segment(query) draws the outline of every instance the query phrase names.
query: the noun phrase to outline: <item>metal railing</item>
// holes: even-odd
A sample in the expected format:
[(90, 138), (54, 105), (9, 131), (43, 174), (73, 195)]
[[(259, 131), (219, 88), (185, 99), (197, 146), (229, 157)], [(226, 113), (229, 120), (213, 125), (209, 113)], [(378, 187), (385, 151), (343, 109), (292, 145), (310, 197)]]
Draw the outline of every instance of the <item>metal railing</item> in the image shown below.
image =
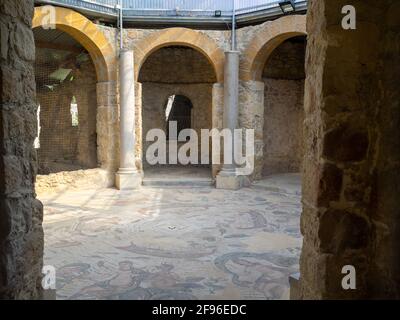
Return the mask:
[[(221, 16), (232, 16), (233, 6), (233, 0), (140, 0), (123, 0), (123, 15), (126, 17), (143, 16), (172, 17), (186, 16), (193, 17), (215, 17), (216, 11), (220, 11)], [(36, 3), (59, 5), (70, 7), (76, 9), (81, 9), (109, 15), (117, 15), (119, 0), (37, 0)], [(254, 12), (259, 12), (264, 10), (279, 9), (279, 3), (282, 0), (235, 0), (236, 15), (248, 14)], [(306, 9), (307, 0), (294, 0), (296, 7), (302, 10)]]
[(35, 0), (35, 3), (40, 4), (58, 5), (63, 6), (74, 9), (82, 9), (98, 13), (109, 15), (117, 15), (116, 3), (119, 2), (116, 0)]

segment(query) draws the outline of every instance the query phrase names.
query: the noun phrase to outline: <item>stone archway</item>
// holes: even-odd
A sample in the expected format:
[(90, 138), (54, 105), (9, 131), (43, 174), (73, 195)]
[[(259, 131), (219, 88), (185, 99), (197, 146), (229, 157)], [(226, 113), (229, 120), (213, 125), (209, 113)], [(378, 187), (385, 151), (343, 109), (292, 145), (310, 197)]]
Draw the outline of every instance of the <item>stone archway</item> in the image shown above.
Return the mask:
[(162, 47), (171, 46), (186, 46), (194, 49), (202, 53), (209, 61), (214, 68), (217, 79), (217, 82), (222, 83), (224, 75), (224, 62), (225, 58), (222, 50), (212, 39), (200, 32), (185, 28), (170, 28), (153, 34), (137, 44), (135, 47), (135, 74), (137, 79), (141, 67), (148, 57), (154, 52)]
[(261, 81), (262, 73), (262, 68), (272, 52), (282, 43), (288, 39), (297, 36), (306, 35), (306, 15), (289, 15), (265, 24), (263, 28), (258, 32), (250, 42), (245, 51), (241, 63), (241, 80), (246, 81)]
[(55, 11), (55, 20), (53, 23), (48, 15), (49, 15), (49, 11), (46, 6), (44, 7), (35, 7), (34, 16), (32, 24), (32, 28), (41, 27), (45, 29), (55, 28), (65, 32), (79, 42), (90, 54), (96, 68), (97, 77), (99, 82), (115, 80), (116, 76), (115, 51), (101, 30), (97, 26), (84, 16), (72, 10), (59, 7), (52, 7)]
[[(251, 178), (258, 181), (262, 176), (264, 157), (264, 102), (265, 84), (262, 80), (264, 65), (276, 48), (289, 39), (298, 36), (306, 35), (306, 15), (289, 15), (270, 22), (265, 23), (261, 29), (256, 33), (247, 46), (241, 58), (240, 73), (240, 91), (247, 93), (241, 95), (240, 106), (240, 116), (239, 121), (241, 127), (255, 130), (255, 169)], [(251, 103), (252, 107), (250, 113), (248, 107)]]
[(59, 7), (51, 7), (54, 15), (53, 20), (49, 17), (50, 12), (48, 7), (35, 7), (32, 25), (32, 29), (40, 27), (47, 29), (55, 28), (66, 33), (82, 45), (88, 52), (95, 67), (97, 78), (97, 145), (98, 143), (97, 154), (99, 167), (106, 170), (105, 178), (100, 183), (105, 186), (109, 186), (113, 185), (114, 181), (113, 173), (116, 171), (117, 165), (115, 157), (116, 145), (115, 123), (118, 115), (118, 109), (116, 91), (117, 65), (115, 50), (99, 27), (84, 16), (72, 10)]
[[(216, 82), (212, 85), (211, 100), (212, 107), (211, 110), (211, 124), (212, 128), (217, 128), (222, 129), (223, 103), (223, 83), (225, 56), (223, 50), (218, 46), (216, 42), (201, 32), (183, 28), (169, 28), (151, 35), (135, 45), (134, 53), (135, 55), (135, 75), (137, 83), (136, 89), (139, 97), (142, 96), (142, 85), (138, 81), (141, 70), (143, 65), (150, 56), (157, 51), (163, 48), (168, 47), (178, 46), (190, 48), (196, 51), (206, 58), (213, 70)], [(137, 149), (142, 149), (142, 132), (137, 134)], [(142, 100), (139, 98), (136, 102), (137, 114), (140, 114), (142, 109)], [(215, 176), (219, 169), (219, 166), (212, 166), (212, 175)], [(141, 127), (139, 122), (136, 126)]]

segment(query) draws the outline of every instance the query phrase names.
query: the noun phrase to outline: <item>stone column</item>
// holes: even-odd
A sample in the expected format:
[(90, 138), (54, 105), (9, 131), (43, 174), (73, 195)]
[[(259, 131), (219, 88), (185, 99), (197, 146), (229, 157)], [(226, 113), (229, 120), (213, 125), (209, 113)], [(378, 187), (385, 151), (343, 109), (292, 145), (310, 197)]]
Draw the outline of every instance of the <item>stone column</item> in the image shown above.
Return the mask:
[(116, 175), (116, 185), (119, 190), (137, 189), (142, 184), (141, 177), (136, 167), (135, 146), (136, 137), (135, 128), (135, 88), (134, 65), (134, 58), (133, 51), (129, 50), (122, 50), (120, 56), (120, 168)]
[[(229, 51), (225, 53), (225, 64), (224, 87), (224, 111), (223, 124), (224, 128), (230, 130), (233, 138), (234, 134), (234, 130), (238, 127), (239, 103), (239, 51)], [(242, 178), (237, 175), (236, 168), (234, 161), (234, 146), (233, 144), (229, 147), (224, 149), (224, 156), (230, 153), (232, 156), (232, 164), (224, 164), (220, 172), (216, 178), (216, 188), (221, 189), (238, 190), (242, 185)]]

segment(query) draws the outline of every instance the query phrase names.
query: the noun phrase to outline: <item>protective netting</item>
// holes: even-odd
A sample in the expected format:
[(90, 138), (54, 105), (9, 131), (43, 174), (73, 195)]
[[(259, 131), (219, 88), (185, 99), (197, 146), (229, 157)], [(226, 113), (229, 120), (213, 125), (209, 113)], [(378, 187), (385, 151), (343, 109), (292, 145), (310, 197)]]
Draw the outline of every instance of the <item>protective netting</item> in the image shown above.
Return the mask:
[(36, 49), (35, 75), (37, 90), (38, 118), (39, 123), (38, 138), (35, 142), (38, 151), (39, 169), (39, 174), (45, 174), (63, 171), (70, 171), (85, 168), (93, 168), (97, 166), (96, 143), (96, 74), (92, 61), (84, 48), (71, 51), (61, 49), (47, 48), (41, 43)]

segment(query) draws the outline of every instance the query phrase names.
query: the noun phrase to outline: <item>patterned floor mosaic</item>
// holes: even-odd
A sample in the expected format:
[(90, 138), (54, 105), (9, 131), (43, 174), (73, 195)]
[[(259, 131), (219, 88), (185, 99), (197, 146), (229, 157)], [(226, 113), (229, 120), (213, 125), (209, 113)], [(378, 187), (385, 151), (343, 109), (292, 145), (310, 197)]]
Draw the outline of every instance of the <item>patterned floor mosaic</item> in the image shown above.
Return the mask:
[(159, 189), (146, 187), (134, 192), (121, 192), (111, 189), (75, 191), (41, 197), (45, 207), (45, 264), (55, 266), (57, 271), (57, 299), (259, 299), (288, 299), (288, 275), (297, 272), (302, 239), (299, 230), (299, 224), (301, 207), (299, 195), (248, 188), (237, 191), (225, 191), (212, 188)]

